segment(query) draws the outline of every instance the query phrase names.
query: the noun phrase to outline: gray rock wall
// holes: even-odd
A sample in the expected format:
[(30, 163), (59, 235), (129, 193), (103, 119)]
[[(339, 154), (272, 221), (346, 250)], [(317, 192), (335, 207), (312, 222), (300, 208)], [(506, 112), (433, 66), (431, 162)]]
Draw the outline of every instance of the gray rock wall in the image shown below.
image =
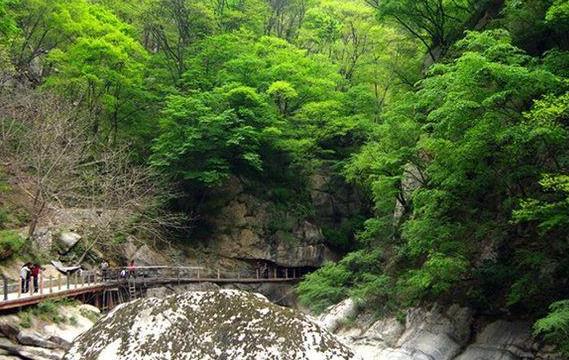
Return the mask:
[[(335, 332), (357, 355), (359, 360), (509, 360), (535, 359), (562, 360), (561, 356), (532, 337), (530, 322), (524, 321), (495, 320), (493, 321), (478, 319), (469, 308), (453, 305), (445, 309), (436, 305), (429, 309), (415, 308), (407, 311), (405, 322), (400, 322), (394, 316), (371, 322), (366, 314), (356, 314), (352, 300), (347, 300), (327, 310), (320, 318), (322, 325)], [(341, 324), (352, 324), (348, 326), (341, 326)]]
[(81, 305), (77, 306), (64, 306), (57, 309), (57, 316), (61, 320), (58, 324), (38, 316), (30, 316), (30, 322), (24, 326), (24, 321), (17, 315), (5, 315), (0, 317), (0, 360), (32, 359), (37, 360), (61, 360), (66, 352), (70, 347), (75, 338), (92, 327), (95, 319), (100, 313), (98, 309), (89, 305)]
[(223, 190), (215, 194), (214, 198), (220, 202), (217, 209), (205, 219), (211, 226), (212, 231), (207, 240), (208, 248), (222, 257), (250, 260), (262, 260), (271, 262), (284, 267), (320, 267), (325, 261), (336, 260), (336, 256), (326, 243), (322, 230), (322, 226), (333, 227), (340, 226), (342, 221), (365, 211), (366, 206), (357, 190), (323, 171), (324, 173), (312, 176), (309, 189), (311, 205), (314, 211), (314, 215), (298, 218), (292, 215), (278, 213), (270, 202), (245, 190), (240, 180), (232, 178)]

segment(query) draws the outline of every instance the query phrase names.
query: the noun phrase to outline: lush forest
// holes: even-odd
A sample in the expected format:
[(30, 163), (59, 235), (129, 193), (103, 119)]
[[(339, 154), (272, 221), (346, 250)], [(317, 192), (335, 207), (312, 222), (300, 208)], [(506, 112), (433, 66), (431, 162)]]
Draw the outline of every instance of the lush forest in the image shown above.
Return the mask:
[[(16, 0), (0, 0), (0, 156), (18, 160), (29, 181), (37, 184), (32, 213), (24, 215), (0, 207), (1, 253), (23, 246), (12, 232), (5, 230), (26, 217), (33, 222), (48, 202), (127, 204), (141, 213), (137, 220), (114, 225), (107, 231), (143, 231), (154, 233), (167, 222), (178, 232), (207, 207), (208, 196), (234, 176), (264, 189), (271, 200), (302, 214), (308, 176), (317, 168), (326, 167), (367, 194), (374, 207), (366, 219), (352, 221), (345, 234), (327, 233), (328, 242), (344, 256), (308, 276), (297, 288), (302, 301), (318, 311), (351, 295), (384, 313), (427, 302), (459, 301), (488, 314), (515, 314), (536, 320), (535, 331), (569, 351), (569, 20), (569, 0)], [(0, 176), (0, 193), (10, 191)]]

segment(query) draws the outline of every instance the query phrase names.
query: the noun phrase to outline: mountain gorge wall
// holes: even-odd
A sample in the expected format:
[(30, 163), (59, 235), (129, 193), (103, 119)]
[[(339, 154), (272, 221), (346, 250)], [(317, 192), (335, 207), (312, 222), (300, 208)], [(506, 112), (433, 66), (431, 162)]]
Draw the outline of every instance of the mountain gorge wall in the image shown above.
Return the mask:
[(247, 262), (267, 262), (277, 266), (293, 268), (317, 268), (327, 261), (337, 260), (338, 250), (326, 237), (326, 230), (336, 230), (343, 226), (345, 221), (367, 212), (367, 205), (359, 191), (337, 177), (325, 172), (321, 172), (311, 176), (309, 184), (309, 198), (305, 206), (306, 210), (305, 214), (298, 214), (282, 205), (276, 206), (271, 200), (247, 190), (242, 181), (233, 177), (224, 188), (212, 196), (217, 202), (216, 209), (206, 216), (205, 221), (211, 230), (204, 241), (208, 250), (223, 258), (235, 259)]

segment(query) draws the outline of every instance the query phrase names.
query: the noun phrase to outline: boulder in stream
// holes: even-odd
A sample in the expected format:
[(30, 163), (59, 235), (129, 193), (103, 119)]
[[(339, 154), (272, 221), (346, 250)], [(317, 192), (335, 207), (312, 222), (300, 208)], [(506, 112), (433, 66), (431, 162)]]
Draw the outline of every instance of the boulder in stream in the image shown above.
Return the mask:
[(122, 360), (139, 359), (194, 359), (198, 360), (219, 359), (285, 359), (336, 360), (353, 358), (352, 352), (327, 331), (301, 313), (271, 303), (262, 295), (235, 290), (222, 289), (218, 291), (197, 291), (171, 295), (164, 298), (154, 298), (140, 299), (118, 307), (86, 333), (78, 337), (66, 355), (66, 360), (85, 360), (108, 359)]

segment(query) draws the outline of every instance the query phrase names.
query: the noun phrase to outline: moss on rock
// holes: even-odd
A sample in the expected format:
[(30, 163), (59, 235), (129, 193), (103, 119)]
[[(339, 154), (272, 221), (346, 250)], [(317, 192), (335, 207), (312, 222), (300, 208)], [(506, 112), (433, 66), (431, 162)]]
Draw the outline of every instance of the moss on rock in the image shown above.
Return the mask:
[(292, 310), (275, 305), (260, 295), (234, 290), (221, 290), (202, 292), (188, 292), (167, 297), (163, 299), (152, 298), (136, 301), (118, 308), (75, 341), (65, 360), (86, 360), (107, 358), (120, 359), (262, 359), (350, 359), (354, 355), (333, 336), (303, 315)]

